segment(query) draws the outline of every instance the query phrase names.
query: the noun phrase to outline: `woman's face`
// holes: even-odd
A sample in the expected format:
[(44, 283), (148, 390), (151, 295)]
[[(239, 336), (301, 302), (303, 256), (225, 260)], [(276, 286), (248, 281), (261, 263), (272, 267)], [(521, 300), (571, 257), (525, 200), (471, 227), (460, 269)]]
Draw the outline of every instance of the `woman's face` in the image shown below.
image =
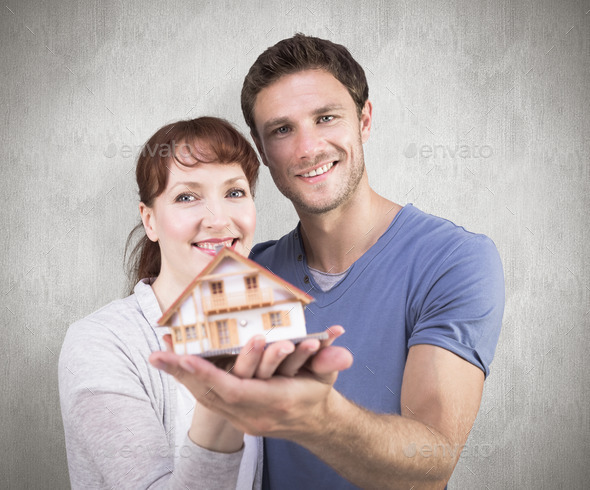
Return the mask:
[(157, 281), (171, 289), (185, 288), (195, 276), (199, 274), (215, 254), (215, 247), (221, 245), (230, 247), (244, 256), (248, 256), (252, 243), (255, 229), (256, 211), (248, 180), (239, 164), (202, 163), (187, 167), (171, 162), (168, 167), (169, 171), (168, 182), (164, 191), (154, 199), (152, 208), (140, 203), (142, 218), (148, 237), (153, 241), (158, 241), (161, 253), (161, 269)]

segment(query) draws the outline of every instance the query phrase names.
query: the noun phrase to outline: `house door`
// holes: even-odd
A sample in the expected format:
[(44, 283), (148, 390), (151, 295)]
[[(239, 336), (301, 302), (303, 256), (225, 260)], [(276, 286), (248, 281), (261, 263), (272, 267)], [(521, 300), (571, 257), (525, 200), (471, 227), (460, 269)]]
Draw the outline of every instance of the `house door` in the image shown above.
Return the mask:
[(212, 340), (213, 348), (220, 349), (239, 346), (239, 338), (237, 328), (237, 321), (234, 319), (225, 319), (223, 320), (219, 320), (214, 322), (213, 334), (214, 338)]
[(213, 310), (217, 310), (225, 308), (227, 305), (226, 297), (224, 289), (224, 281), (210, 281), (211, 299), (211, 306)]
[(256, 305), (261, 304), (261, 292), (259, 288), (258, 281), (258, 276), (254, 275), (255, 276), (250, 276), (244, 277), (246, 292), (246, 303), (249, 305)]

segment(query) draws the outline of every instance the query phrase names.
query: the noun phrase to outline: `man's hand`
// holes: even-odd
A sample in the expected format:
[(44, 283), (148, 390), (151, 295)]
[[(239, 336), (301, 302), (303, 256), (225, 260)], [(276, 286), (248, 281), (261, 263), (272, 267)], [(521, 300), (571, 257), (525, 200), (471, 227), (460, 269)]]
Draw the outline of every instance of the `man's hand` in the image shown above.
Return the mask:
[(154, 366), (167, 372), (183, 383), (203, 406), (226, 417), (237, 428), (252, 435), (271, 435), (277, 437), (286, 437), (303, 430), (310, 430), (310, 420), (324, 409), (339, 371), (346, 369), (352, 364), (352, 355), (345, 348), (331, 346), (332, 342), (345, 331), (341, 327), (335, 326), (328, 329), (329, 338), (321, 342), (314, 339), (306, 340), (296, 346), (288, 341), (275, 342), (264, 349), (264, 337), (256, 336), (248, 342), (237, 357), (234, 365), (224, 371), (203, 358), (190, 355), (179, 356), (171, 352), (155, 352), (150, 357), (150, 361)]

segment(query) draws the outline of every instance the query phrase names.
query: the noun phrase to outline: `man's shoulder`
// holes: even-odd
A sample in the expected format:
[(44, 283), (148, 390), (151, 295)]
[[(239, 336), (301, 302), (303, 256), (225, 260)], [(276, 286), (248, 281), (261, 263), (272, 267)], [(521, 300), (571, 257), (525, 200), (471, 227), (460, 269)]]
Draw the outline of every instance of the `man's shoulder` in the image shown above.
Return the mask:
[(484, 234), (473, 232), (468, 230), (464, 227), (456, 224), (449, 219), (433, 215), (412, 206), (408, 208), (408, 215), (403, 223), (404, 233), (408, 240), (412, 241), (414, 248), (419, 249), (424, 253), (429, 250), (433, 253), (443, 253), (459, 248), (469, 248), (466, 244), (474, 245), (478, 248), (486, 249), (490, 248), (495, 250), (495, 246), (492, 240)]
[(251, 259), (259, 263), (263, 264), (285, 256), (293, 249), (293, 240), (298, 239), (296, 230), (293, 230), (277, 240), (271, 240), (259, 243), (254, 246), (251, 251), (250, 256)]

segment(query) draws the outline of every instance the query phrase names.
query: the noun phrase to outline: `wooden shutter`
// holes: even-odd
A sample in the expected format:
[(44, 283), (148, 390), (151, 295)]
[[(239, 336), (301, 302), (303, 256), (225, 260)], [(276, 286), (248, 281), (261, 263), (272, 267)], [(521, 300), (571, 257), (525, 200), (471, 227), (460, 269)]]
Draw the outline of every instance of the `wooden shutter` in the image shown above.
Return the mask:
[(289, 313), (289, 311), (281, 311), (281, 314), (282, 326), (291, 326), (291, 321)]
[(239, 346), (240, 344), (238, 332), (237, 327), (237, 320), (235, 319), (228, 319), (227, 322), (228, 326), (231, 345), (233, 347)]

